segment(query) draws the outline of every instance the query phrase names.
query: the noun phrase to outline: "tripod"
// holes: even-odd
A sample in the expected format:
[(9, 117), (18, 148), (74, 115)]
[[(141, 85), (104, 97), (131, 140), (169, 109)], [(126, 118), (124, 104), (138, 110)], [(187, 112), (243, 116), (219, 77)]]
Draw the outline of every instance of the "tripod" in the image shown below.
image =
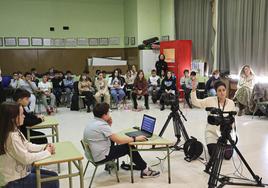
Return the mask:
[[(168, 125), (171, 119), (173, 120), (173, 125), (175, 137), (177, 138), (177, 140), (173, 147), (177, 150), (179, 150), (181, 149), (178, 145), (181, 140), (181, 133), (183, 136), (185, 141), (186, 141), (190, 138), (189, 137), (181, 119), (181, 115), (186, 122), (187, 120), (180, 109), (173, 106), (171, 108), (172, 112), (169, 115), (162, 129), (159, 134), (159, 135), (161, 138)], [(179, 110), (180, 114), (178, 112)]]
[[(221, 130), (221, 135), (218, 140), (217, 142), (216, 149), (206, 166), (205, 170), (204, 171), (210, 175), (208, 183), (208, 188), (213, 188), (217, 187), (217, 185), (218, 181), (221, 183), (218, 187), (223, 187), (225, 185), (237, 185), (248, 186), (265, 187), (262, 183), (262, 178), (261, 178), (255, 174), (248, 164), (243, 156), (236, 146), (235, 142), (232, 139), (230, 135), (231, 130), (231, 126), (224, 126), (223, 130)], [(227, 144), (227, 141), (229, 141), (231, 145), (237, 153), (240, 158), (256, 182), (256, 184), (251, 183), (240, 183), (230, 182), (230, 177), (225, 176), (221, 178), (219, 178), (220, 173), (223, 160), (225, 151), (225, 148)]]

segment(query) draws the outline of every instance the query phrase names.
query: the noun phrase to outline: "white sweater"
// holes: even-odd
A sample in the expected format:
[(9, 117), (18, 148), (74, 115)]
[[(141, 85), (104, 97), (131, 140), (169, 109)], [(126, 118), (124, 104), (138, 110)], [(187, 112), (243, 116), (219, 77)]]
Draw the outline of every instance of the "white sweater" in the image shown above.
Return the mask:
[[(194, 92), (191, 92), (191, 100), (194, 106), (201, 108), (211, 107), (218, 108), (218, 100), (216, 96), (214, 97), (208, 97), (204, 99), (198, 99), (196, 95), (196, 94), (195, 90)], [(213, 143), (217, 143), (217, 141), (220, 135), (221, 135), (220, 130), (220, 126), (212, 125), (208, 123), (207, 124), (205, 134), (206, 143), (208, 144)], [(236, 111), (234, 102), (232, 100), (228, 99), (226, 99), (226, 103), (224, 109), (224, 111)], [(221, 109), (223, 109), (223, 106), (220, 106)]]
[[(6, 152), (4, 155), (0, 155), (0, 186), (5, 186), (8, 182), (23, 178), (26, 176), (30, 173), (31, 165), (34, 162), (48, 157), (52, 154), (46, 150), (44, 152), (44, 149), (45, 145), (37, 145), (27, 141), (23, 134), (18, 130), (19, 131), (12, 132), (10, 134), (7, 140), (6, 145)], [(21, 139), (24, 138), (24, 141)]]

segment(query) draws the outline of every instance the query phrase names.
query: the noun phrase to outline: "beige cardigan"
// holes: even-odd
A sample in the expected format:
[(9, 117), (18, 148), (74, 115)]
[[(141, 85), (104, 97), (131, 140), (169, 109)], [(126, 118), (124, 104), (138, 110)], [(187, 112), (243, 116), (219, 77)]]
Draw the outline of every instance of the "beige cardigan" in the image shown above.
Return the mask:
[[(37, 145), (27, 141), (25, 137), (23, 135), (18, 129), (17, 131), (11, 132), (7, 140), (6, 147), (6, 152), (4, 155), (0, 155), (0, 186), (5, 186), (8, 182), (23, 178), (29, 174), (30, 173), (31, 165), (34, 162), (48, 157), (51, 155), (49, 151), (45, 150), (44, 152), (45, 145)], [(24, 138), (24, 140), (21, 139)]]

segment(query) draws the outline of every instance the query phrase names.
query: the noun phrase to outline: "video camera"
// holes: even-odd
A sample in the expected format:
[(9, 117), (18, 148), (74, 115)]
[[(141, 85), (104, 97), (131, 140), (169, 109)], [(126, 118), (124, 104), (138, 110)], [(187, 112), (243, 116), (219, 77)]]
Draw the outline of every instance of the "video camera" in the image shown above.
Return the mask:
[[(235, 118), (233, 117), (238, 113), (235, 111), (222, 111), (221, 109), (212, 107), (207, 107), (205, 110), (210, 112), (210, 115), (208, 115), (207, 120), (207, 121), (209, 124), (219, 126), (220, 124), (220, 129), (222, 132), (223, 128), (228, 127), (231, 129), (232, 129), (232, 127), (231, 125), (235, 122)], [(229, 114), (226, 116), (224, 116), (224, 114)]]
[(171, 106), (171, 110), (173, 111), (177, 111), (179, 108), (179, 102), (178, 98), (176, 94), (174, 95), (175, 94), (171, 94), (169, 95), (168, 95), (164, 101), (165, 101), (165, 105), (168, 106), (170, 105)]

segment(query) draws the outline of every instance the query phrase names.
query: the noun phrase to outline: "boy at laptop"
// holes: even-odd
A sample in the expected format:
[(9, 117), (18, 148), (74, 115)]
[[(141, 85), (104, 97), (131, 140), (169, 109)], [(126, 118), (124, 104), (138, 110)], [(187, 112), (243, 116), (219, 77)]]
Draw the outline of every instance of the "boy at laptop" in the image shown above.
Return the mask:
[[(91, 120), (84, 130), (84, 134), (83, 138), (86, 143), (88, 143), (93, 156), (94, 161), (97, 163), (101, 163), (107, 161), (119, 158), (126, 155), (130, 155), (130, 152), (128, 143), (138, 141), (145, 141), (147, 137), (143, 136), (132, 137), (124, 136), (120, 136), (112, 132), (111, 126), (112, 124), (112, 119), (109, 113), (109, 104), (105, 103), (99, 103), (93, 108), (93, 113), (95, 118)], [(150, 177), (155, 177), (159, 176), (160, 172), (159, 171), (155, 171), (148, 167), (146, 163), (137, 151), (132, 151), (133, 161), (138, 169), (141, 170), (141, 178)], [(114, 145), (115, 142), (118, 145)]]

